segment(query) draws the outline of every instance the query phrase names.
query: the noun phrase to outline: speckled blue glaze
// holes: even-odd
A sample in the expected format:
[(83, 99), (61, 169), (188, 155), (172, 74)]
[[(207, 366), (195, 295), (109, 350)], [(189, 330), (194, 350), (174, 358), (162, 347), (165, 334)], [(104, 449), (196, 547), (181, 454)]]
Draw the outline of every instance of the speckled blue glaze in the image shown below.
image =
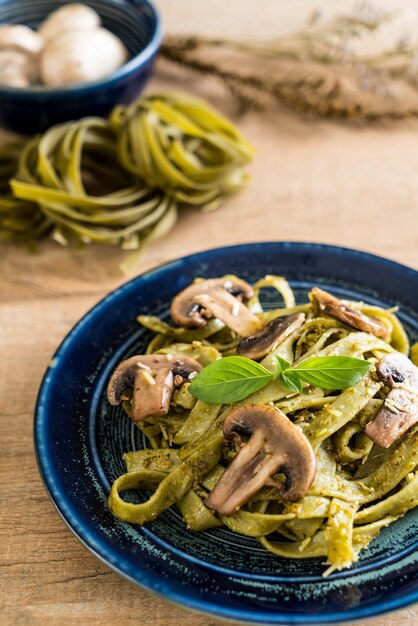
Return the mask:
[[(88, 0), (83, 3), (93, 8), (101, 17), (103, 26), (119, 37), (125, 44), (131, 56), (129, 61), (110, 76), (90, 83), (51, 88), (36, 86), (25, 88), (16, 88), (0, 85), (0, 125), (21, 133), (31, 134), (43, 131), (52, 125), (89, 116), (106, 116), (117, 103), (131, 103), (141, 92), (150, 76), (154, 58), (161, 42), (161, 32), (159, 18), (152, 4), (147, 0)], [(0, 0), (0, 23), (20, 23), (35, 28), (51, 13), (61, 5), (68, 4), (69, 0)]]
[[(239, 245), (206, 251), (174, 261), (134, 279), (110, 294), (90, 311), (72, 330), (56, 352), (46, 373), (38, 397), (35, 419), (35, 446), (40, 471), (50, 497), (72, 531), (99, 558), (116, 571), (140, 586), (189, 608), (236, 621), (254, 624), (319, 624), (347, 622), (399, 609), (418, 600), (418, 511), (411, 511), (404, 518), (385, 528), (352, 568), (323, 579), (321, 559), (295, 561), (277, 558), (263, 550), (254, 539), (234, 535), (222, 527), (198, 534), (188, 531), (176, 510), (168, 510), (159, 519), (143, 528), (124, 523), (112, 517), (107, 509), (107, 497), (112, 480), (123, 471), (122, 453), (145, 446), (141, 434), (119, 408), (111, 409), (105, 400), (105, 388), (111, 371), (120, 360), (142, 349), (152, 335), (136, 325), (136, 315), (145, 313), (167, 316), (170, 299), (197, 276), (207, 277), (234, 273), (252, 282), (267, 273), (283, 274), (289, 278), (299, 301), (306, 300), (306, 293), (315, 283), (337, 294), (385, 306), (399, 305), (401, 318), (412, 341), (418, 341), (418, 272), (385, 259), (357, 251), (318, 244), (272, 242)], [(145, 494), (131, 496), (138, 501), (145, 499)]]

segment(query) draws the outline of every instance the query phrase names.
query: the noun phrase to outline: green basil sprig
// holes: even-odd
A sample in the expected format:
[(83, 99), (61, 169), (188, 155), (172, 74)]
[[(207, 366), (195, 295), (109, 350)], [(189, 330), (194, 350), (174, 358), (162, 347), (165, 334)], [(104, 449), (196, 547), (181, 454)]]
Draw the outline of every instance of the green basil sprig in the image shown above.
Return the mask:
[(310, 357), (295, 367), (282, 358), (276, 355), (277, 365), (275, 372), (271, 372), (260, 364), (246, 357), (230, 356), (210, 363), (192, 381), (189, 390), (196, 398), (210, 403), (223, 404), (230, 404), (244, 399), (262, 388), (272, 380), (278, 379), (282, 385), (294, 392), (302, 392), (302, 383), (306, 383), (326, 389), (341, 389), (351, 387), (361, 380), (371, 366), (371, 362), (351, 357), (340, 356), (322, 357)]

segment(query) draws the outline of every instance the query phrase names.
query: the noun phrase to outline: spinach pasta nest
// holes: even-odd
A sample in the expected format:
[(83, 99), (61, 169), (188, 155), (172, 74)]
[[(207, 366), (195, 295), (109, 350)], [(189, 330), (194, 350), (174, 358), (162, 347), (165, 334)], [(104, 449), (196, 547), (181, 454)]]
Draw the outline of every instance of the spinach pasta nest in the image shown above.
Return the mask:
[(39, 210), (35, 203), (14, 197), (10, 184), (10, 180), (17, 170), (20, 156), (25, 146), (25, 141), (18, 141), (10, 144), (0, 146), (0, 241), (26, 243), (32, 244), (28, 247), (32, 247), (35, 239), (44, 235), (50, 230), (50, 224), (47, 219)]
[(39, 238), (48, 235), (60, 244), (80, 248), (92, 243), (115, 246), (132, 252), (120, 266), (125, 272), (131, 269), (145, 245), (164, 236), (176, 223), (179, 209), (186, 205), (209, 210), (217, 208), (225, 197), (242, 189), (250, 179), (245, 168), (253, 160), (254, 150), (233, 124), (221, 115), (206, 102), (187, 95), (172, 93), (144, 97), (128, 106), (119, 105), (113, 109), (108, 120), (91, 117), (50, 127), (43, 135), (0, 147), (0, 240), (25, 243), (33, 247)]
[(254, 150), (233, 124), (202, 100), (183, 94), (172, 93), (151, 95), (135, 102), (128, 107), (116, 106), (110, 117), (110, 124), (118, 137), (117, 146), (119, 160), (125, 169), (137, 175), (151, 186), (164, 190), (178, 202), (193, 205), (204, 205), (207, 210), (216, 208), (224, 195), (238, 191), (247, 183), (248, 177), (244, 169), (254, 158)]
[[(108, 399), (111, 405), (121, 405), (147, 438), (150, 448), (125, 453), (126, 472), (114, 481), (109, 498), (110, 511), (121, 520), (142, 525), (157, 518), (166, 508), (176, 505), (190, 531), (201, 531), (223, 525), (231, 531), (256, 538), (271, 554), (284, 558), (326, 557), (326, 574), (349, 567), (381, 530), (418, 504), (418, 368), (408, 357), (410, 348), (406, 332), (394, 312), (360, 302), (343, 301), (316, 286), (310, 293), (308, 302), (297, 306), (290, 286), (283, 277), (266, 276), (253, 286), (231, 274), (223, 277), (196, 280), (172, 300), (171, 313), (175, 326), (151, 316), (139, 316), (138, 322), (155, 333), (144, 355), (132, 355), (115, 369), (108, 384)], [(263, 310), (259, 291), (276, 289), (284, 303), (280, 308)], [(127, 502), (120, 494), (129, 489), (153, 492), (144, 503)]]

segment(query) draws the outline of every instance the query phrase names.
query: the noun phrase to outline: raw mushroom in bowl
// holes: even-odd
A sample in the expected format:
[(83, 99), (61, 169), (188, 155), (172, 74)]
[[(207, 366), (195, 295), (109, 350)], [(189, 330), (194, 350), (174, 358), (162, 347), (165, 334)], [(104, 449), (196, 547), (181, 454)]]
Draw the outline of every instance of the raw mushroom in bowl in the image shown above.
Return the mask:
[(24, 25), (16, 24), (7, 24), (0, 27), (0, 84), (16, 87), (26, 87), (36, 84), (42, 84), (46, 86), (57, 87), (70, 84), (97, 81), (113, 73), (128, 61), (129, 53), (122, 41), (114, 34), (101, 26), (101, 19), (97, 12), (87, 5), (75, 3), (63, 6), (49, 15), (36, 32)]
[(48, 43), (41, 57), (40, 72), (42, 81), (45, 85), (56, 86), (75, 83), (79, 83), (97, 80), (111, 74), (128, 60), (128, 52), (123, 43), (112, 33), (102, 28), (97, 28), (89, 30), (70, 30), (62, 33)]
[(39, 73), (37, 61), (32, 58), (24, 52), (17, 50), (0, 50), (0, 84), (12, 87), (27, 87), (37, 82)]
[(44, 46), (44, 40), (40, 35), (27, 26), (16, 24), (5, 24), (0, 27), (0, 50), (16, 50), (29, 55), (38, 55), (42, 50)]
[(5, 24), (0, 27), (0, 84), (7, 85), (13, 87), (26, 87), (39, 81), (39, 57), (44, 45), (43, 39), (34, 31), (28, 27), (23, 25)]
[(101, 21), (100, 17), (96, 11), (87, 5), (76, 3), (65, 5), (53, 12), (49, 16), (41, 25), (38, 30), (39, 35), (47, 42), (55, 38), (63, 32), (73, 30), (77, 31), (94, 29), (101, 25)]

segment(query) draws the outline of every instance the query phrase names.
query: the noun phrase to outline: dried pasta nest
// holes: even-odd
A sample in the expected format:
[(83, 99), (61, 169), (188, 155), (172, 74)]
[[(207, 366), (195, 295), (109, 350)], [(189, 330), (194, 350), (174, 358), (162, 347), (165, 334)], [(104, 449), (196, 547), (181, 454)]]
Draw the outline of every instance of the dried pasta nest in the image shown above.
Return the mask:
[(254, 153), (253, 149), (233, 125), (203, 101), (185, 95), (170, 94), (151, 96), (138, 101), (129, 107), (116, 107), (109, 119), (118, 136), (118, 153), (120, 161), (127, 170), (139, 176), (155, 187), (163, 189), (180, 202), (203, 205), (214, 209), (223, 195), (236, 191), (245, 185), (248, 179), (244, 169), (252, 160)]
[(10, 185), (10, 179), (15, 173), (18, 166), (19, 158), (25, 143), (21, 141), (2, 146), (0, 149), (0, 241), (25, 242), (30, 242), (46, 233), (50, 230), (50, 225), (48, 220), (38, 208), (36, 204), (14, 197)]
[[(4, 146), (0, 151), (0, 239), (33, 242), (48, 233), (61, 244), (79, 247), (93, 242), (118, 246), (123, 249), (138, 251), (148, 242), (164, 235), (176, 223), (178, 204), (184, 203), (211, 208), (217, 206), (224, 195), (239, 190), (248, 179), (242, 168), (251, 161), (253, 149), (230, 123), (202, 101), (179, 95), (145, 97), (129, 107), (118, 106), (107, 120), (92, 117), (52, 127), (43, 134), (28, 141)], [(128, 269), (135, 256), (123, 267)]]
[(175, 203), (162, 191), (150, 188), (143, 181), (121, 168), (116, 155), (116, 137), (103, 119), (88, 118), (76, 123), (70, 123), (53, 127), (42, 136), (32, 139), (26, 146), (21, 155), (17, 174), (10, 184), (15, 198), (37, 202), (40, 211), (53, 226), (53, 237), (62, 243), (83, 244), (94, 242), (117, 245), (125, 249), (137, 249), (144, 242), (171, 227), (176, 217)]

